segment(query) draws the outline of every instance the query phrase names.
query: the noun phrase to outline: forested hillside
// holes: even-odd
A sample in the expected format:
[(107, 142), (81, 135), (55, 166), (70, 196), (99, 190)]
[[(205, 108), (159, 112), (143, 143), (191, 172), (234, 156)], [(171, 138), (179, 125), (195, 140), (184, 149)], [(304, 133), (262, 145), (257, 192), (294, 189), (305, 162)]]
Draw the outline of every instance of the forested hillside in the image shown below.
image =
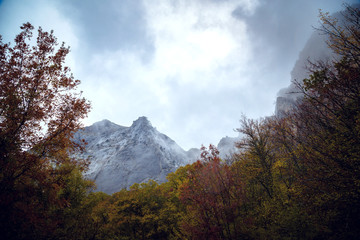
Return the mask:
[(339, 57), (335, 61), (313, 62), (309, 64), (310, 78), (293, 82), (304, 97), (294, 105), (293, 109), (279, 116), (255, 120), (242, 117), (239, 131), (245, 137), (236, 145), (240, 150), (225, 162), (220, 158), (218, 150), (211, 145), (207, 148), (203, 147), (201, 157), (197, 162), (179, 168), (167, 176), (168, 181), (161, 184), (151, 181), (133, 186), (111, 195), (100, 192), (92, 192), (93, 185), (81, 176), (87, 163), (71, 157), (71, 153), (83, 146), (71, 142), (71, 138), (80, 126), (79, 120), (89, 112), (89, 103), (73, 90), (78, 84), (63, 65), (68, 49), (63, 45), (55, 52), (56, 40), (53, 34), (39, 30), (36, 46), (32, 49), (27, 41), (31, 40), (33, 27), (29, 24), (24, 24), (21, 32), (16, 38), (14, 47), (0, 42), (0, 195), (0, 235), (6, 239), (360, 239), (360, 8), (345, 6), (343, 24), (327, 14), (322, 12), (320, 31), (328, 36), (328, 45)]

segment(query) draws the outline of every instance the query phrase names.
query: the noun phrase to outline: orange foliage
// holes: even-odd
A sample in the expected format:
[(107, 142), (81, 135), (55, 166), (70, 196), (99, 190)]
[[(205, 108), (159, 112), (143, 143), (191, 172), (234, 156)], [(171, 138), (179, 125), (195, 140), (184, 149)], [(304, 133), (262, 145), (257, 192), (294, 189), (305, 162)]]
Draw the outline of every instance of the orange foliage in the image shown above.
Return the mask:
[[(50, 228), (56, 225), (56, 221), (52, 222), (46, 216), (47, 212), (52, 204), (62, 207), (67, 205), (66, 201), (57, 198), (57, 193), (64, 183), (62, 175), (71, 172), (73, 168), (65, 170), (60, 167), (64, 164), (79, 165), (75, 159), (70, 158), (70, 154), (79, 149), (80, 145), (71, 141), (74, 132), (81, 126), (80, 120), (86, 116), (90, 108), (90, 104), (75, 91), (80, 82), (74, 79), (68, 67), (64, 66), (65, 57), (69, 52), (69, 48), (64, 46), (64, 42), (58, 49), (56, 39), (52, 32), (46, 32), (39, 28), (35, 46), (31, 45), (33, 27), (29, 22), (21, 27), (22, 31), (15, 37), (15, 45), (5, 44), (0, 40), (0, 197), (0, 202), (2, 231), (6, 234), (17, 234), (19, 238), (23, 237), (16, 228), (22, 227), (32, 233), (36, 231), (31, 223), (40, 227), (46, 226)], [(80, 167), (86, 167), (82, 162)]]

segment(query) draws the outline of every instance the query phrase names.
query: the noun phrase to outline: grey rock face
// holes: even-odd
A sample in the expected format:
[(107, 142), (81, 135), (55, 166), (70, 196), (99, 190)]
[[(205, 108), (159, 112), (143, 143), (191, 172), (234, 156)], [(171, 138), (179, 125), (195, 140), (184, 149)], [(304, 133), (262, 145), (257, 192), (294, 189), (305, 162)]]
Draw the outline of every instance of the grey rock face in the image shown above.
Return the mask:
[(303, 50), (300, 52), (299, 57), (294, 66), (291, 72), (291, 84), (286, 88), (280, 90), (276, 102), (275, 116), (279, 117), (283, 117), (284, 114), (291, 110), (291, 109), (298, 100), (302, 99), (303, 95), (302, 95), (297, 87), (294, 82), (302, 83), (304, 79), (309, 77), (310, 73), (308, 69), (310, 62), (325, 61), (331, 61), (335, 57), (331, 50), (328, 47), (326, 41), (326, 36), (322, 35), (319, 31), (315, 31), (311, 36), (307, 42)]
[(284, 117), (286, 113), (290, 112), (291, 110), (294, 106), (296, 102), (297, 101), (290, 97), (289, 98), (285, 97), (277, 97), (275, 111), (275, 116), (282, 118)]
[(236, 143), (238, 143), (241, 139), (241, 137), (228, 137), (228, 136), (221, 139), (217, 146), (217, 148), (219, 151), (220, 158), (224, 159), (225, 160), (230, 159), (232, 155), (238, 151), (238, 150), (236, 147)]
[(101, 121), (83, 129), (75, 135), (75, 139), (84, 139), (88, 143), (83, 157), (90, 156), (90, 160), (89, 170), (85, 173), (85, 177), (95, 180), (97, 186), (97, 190), (110, 194), (131, 186), (132, 184), (146, 182), (150, 179), (160, 182), (164, 182), (168, 173), (175, 171), (180, 166), (185, 165), (192, 161), (187, 152), (178, 146), (175, 142), (165, 135), (157, 131), (145, 117), (140, 117), (129, 127), (123, 127), (106, 120)]

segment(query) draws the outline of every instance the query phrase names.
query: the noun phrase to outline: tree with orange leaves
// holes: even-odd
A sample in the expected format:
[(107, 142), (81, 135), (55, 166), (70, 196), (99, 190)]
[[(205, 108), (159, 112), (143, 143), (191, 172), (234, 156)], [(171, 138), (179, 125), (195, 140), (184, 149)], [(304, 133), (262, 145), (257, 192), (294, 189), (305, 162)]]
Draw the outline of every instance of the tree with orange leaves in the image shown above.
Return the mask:
[(75, 168), (82, 169), (85, 165), (71, 156), (80, 146), (71, 140), (74, 132), (81, 127), (81, 119), (87, 116), (90, 106), (89, 102), (82, 97), (80, 92), (75, 91), (81, 81), (75, 80), (68, 67), (64, 66), (65, 58), (70, 50), (63, 44), (58, 47), (57, 40), (52, 31), (49, 33), (39, 28), (36, 42), (32, 45), (33, 27), (29, 22), (21, 26), (21, 32), (16, 36), (14, 46), (3, 42), (0, 35), (0, 212), (0, 226), (1, 236), (8, 239), (13, 238), (21, 239), (40, 238), (36, 231), (41, 228), (45, 231), (57, 224), (47, 217), (51, 208), (67, 206), (66, 199), (60, 199), (58, 192), (65, 183), (63, 176), (70, 173)]

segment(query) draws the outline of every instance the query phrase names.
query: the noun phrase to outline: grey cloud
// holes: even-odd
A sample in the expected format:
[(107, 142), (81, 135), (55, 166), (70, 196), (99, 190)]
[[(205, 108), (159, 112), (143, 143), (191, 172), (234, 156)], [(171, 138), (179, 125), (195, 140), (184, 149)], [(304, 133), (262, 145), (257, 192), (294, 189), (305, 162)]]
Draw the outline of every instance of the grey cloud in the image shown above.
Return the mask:
[(249, 15), (243, 12), (241, 8), (236, 9), (233, 13), (234, 17), (245, 20), (248, 26), (248, 31), (255, 44), (254, 49), (256, 56), (263, 56), (267, 53), (267, 58), (270, 70), (274, 67), (288, 66), (294, 63), (292, 59), (295, 59), (307, 40), (316, 26), (318, 22), (318, 9), (331, 12), (341, 7), (341, 2), (332, 0), (320, 0), (316, 1), (310, 0), (295, 1), (273, 0), (263, 0), (253, 15)]
[(142, 56), (144, 61), (148, 60), (153, 50), (152, 38), (148, 35), (146, 27), (146, 21), (144, 18), (144, 10), (141, 1), (135, 0), (127, 0), (119, 1), (113, 0), (99, 1), (95, 0), (81, 1), (75, 1), (67, 0), (58, 3), (59, 9), (65, 15), (72, 20), (77, 27), (82, 44), (86, 44), (92, 53), (104, 51), (115, 51), (121, 49), (125, 49), (128, 51), (136, 51)]

